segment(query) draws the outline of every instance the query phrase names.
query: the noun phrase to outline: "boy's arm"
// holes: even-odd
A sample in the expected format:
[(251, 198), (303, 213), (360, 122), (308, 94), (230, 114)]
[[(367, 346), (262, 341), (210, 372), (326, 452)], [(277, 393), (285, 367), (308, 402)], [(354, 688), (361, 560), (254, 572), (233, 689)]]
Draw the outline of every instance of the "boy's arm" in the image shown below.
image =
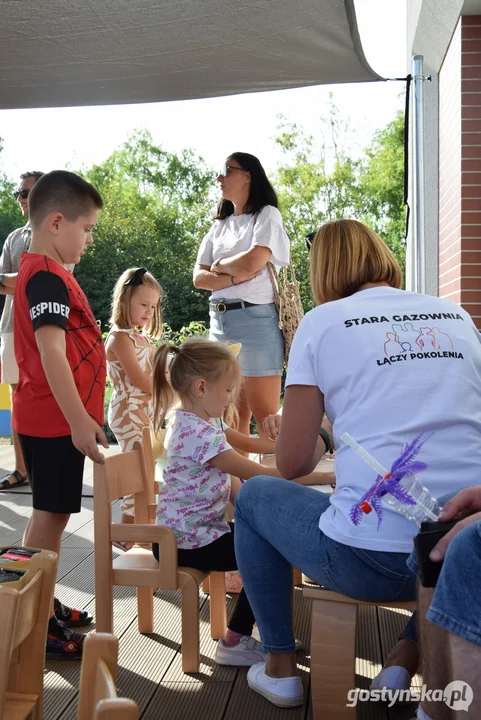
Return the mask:
[(76, 448), (95, 462), (104, 463), (105, 459), (103, 454), (98, 450), (97, 439), (104, 447), (108, 447), (107, 439), (102, 429), (87, 413), (77, 390), (69, 363), (66, 356), (66, 349), (65, 330), (61, 327), (54, 325), (42, 325), (35, 332), (36, 342), (39, 350), (43, 368), (53, 395), (71, 428), (72, 440)]

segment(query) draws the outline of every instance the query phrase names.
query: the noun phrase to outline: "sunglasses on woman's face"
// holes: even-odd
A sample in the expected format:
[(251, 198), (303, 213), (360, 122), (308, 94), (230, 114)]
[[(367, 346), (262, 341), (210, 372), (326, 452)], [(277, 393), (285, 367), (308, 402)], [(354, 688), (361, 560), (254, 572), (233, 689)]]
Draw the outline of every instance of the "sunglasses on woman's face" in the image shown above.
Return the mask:
[(219, 175), (225, 178), (229, 173), (230, 171), (234, 171), (236, 170), (246, 172), (250, 172), (239, 166), (233, 166), (225, 164), (224, 164), (219, 173)]
[(17, 201), (20, 196), (23, 199), (27, 199), (30, 192), (30, 189), (25, 189), (21, 190), (17, 190), (13, 192), (13, 196)]
[(310, 252), (312, 245), (313, 242), (317, 233), (317, 231), (313, 231), (305, 236), (305, 240), (307, 249)]

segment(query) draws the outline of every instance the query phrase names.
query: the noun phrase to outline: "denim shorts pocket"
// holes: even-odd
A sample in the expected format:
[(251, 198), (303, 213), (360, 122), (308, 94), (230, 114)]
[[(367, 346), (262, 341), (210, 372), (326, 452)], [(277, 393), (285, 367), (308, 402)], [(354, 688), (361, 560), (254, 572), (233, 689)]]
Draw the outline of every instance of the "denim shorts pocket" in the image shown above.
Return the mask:
[(258, 318), (267, 318), (271, 319), (275, 317), (276, 307), (274, 303), (269, 303), (265, 304), (261, 304), (244, 307), (244, 312), (251, 317)]

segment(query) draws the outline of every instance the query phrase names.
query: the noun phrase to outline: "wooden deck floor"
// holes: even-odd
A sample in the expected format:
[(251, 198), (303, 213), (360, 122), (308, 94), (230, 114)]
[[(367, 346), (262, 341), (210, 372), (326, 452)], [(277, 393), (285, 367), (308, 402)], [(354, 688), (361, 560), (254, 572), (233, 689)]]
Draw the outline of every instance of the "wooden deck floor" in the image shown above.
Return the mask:
[[(180, 641), (180, 597), (177, 591), (161, 591), (155, 595), (155, 634), (143, 636), (137, 632), (135, 591), (129, 588), (116, 588), (114, 609), (115, 633), (120, 639), (118, 688), (120, 695), (132, 698), (139, 704), (141, 720), (283, 720), (312, 720), (309, 687), (309, 659), (310, 601), (303, 598), (301, 588), (295, 589), (295, 633), (307, 648), (298, 658), (307, 697), (304, 707), (293, 710), (278, 709), (247, 688), (245, 669), (216, 666), (214, 662), (215, 642), (210, 639), (208, 619), (208, 598), (201, 593), (201, 673), (194, 675), (184, 675), (181, 670)], [(77, 607), (86, 607), (94, 614), (92, 465), (88, 460), (84, 477), (84, 495), (81, 514), (73, 515), (64, 534), (56, 594), (64, 602)], [(361, 608), (356, 654), (356, 685), (368, 689), (370, 680), (377, 672), (405, 622), (405, 614), (382, 608)], [(44, 720), (75, 720), (80, 663), (65, 661), (50, 661), (45, 674)], [(0, 492), (0, 545), (19, 543), (31, 511), (31, 497), (28, 486), (17, 491)], [(365, 720), (407, 720), (414, 715), (413, 706), (399, 706), (389, 709), (383, 703), (359, 703), (358, 718)], [(0, 448), (0, 480), (12, 466), (13, 450), (8, 445)], [(229, 601), (229, 611), (235, 601), (234, 595)]]

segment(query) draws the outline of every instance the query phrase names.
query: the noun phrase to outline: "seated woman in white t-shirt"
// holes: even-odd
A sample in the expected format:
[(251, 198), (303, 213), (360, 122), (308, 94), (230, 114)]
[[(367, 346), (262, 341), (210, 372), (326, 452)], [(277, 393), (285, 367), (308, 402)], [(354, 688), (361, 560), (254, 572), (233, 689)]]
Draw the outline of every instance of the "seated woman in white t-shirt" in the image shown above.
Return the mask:
[[(428, 464), (421, 479), (437, 499), (478, 482), (481, 463), (481, 346), (478, 333), (469, 314), (450, 300), (403, 291), (401, 269), (388, 247), (371, 229), (351, 219), (324, 224), (314, 239), (310, 256), (312, 289), (317, 307), (305, 315), (295, 337), (290, 354), (282, 418), (276, 448), (277, 467), (286, 479), (311, 472), (326, 448), (318, 433), (325, 411), (332, 424), (336, 451), (336, 489), (331, 496), (275, 478), (255, 477), (243, 486), (235, 502), (236, 554), (245, 589), (256, 617), (268, 661), (252, 667), (248, 675), (249, 686), (278, 705), (302, 704), (302, 684), (296, 670), (291, 609), (291, 565), (327, 588), (366, 601), (414, 600), (416, 579), (406, 563), (418, 527), (383, 503), (381, 523), (376, 512), (358, 514), (364, 496), (376, 480), (376, 473), (340, 439), (346, 431), (387, 469), (401, 454), (404, 443), (411, 443), (423, 430), (432, 432), (416, 459)], [(413, 621), (404, 633), (403, 650), (407, 675), (415, 672), (417, 658), (415, 629)]]
[(210, 340), (242, 344), (239, 359), (244, 377), (244, 389), (239, 406), (239, 430), (248, 435), (252, 412), (260, 429), (266, 416), (278, 412), (284, 359), (284, 346), (282, 333), (278, 326), (279, 319), (267, 263), (271, 262), (278, 268), (289, 264), (289, 241), (283, 227), (276, 194), (259, 160), (251, 154), (236, 152), (229, 156), (217, 178), (222, 194), (217, 210), (215, 222), (203, 240), (199, 249), (193, 279), (195, 287), (211, 291), (210, 304)]

